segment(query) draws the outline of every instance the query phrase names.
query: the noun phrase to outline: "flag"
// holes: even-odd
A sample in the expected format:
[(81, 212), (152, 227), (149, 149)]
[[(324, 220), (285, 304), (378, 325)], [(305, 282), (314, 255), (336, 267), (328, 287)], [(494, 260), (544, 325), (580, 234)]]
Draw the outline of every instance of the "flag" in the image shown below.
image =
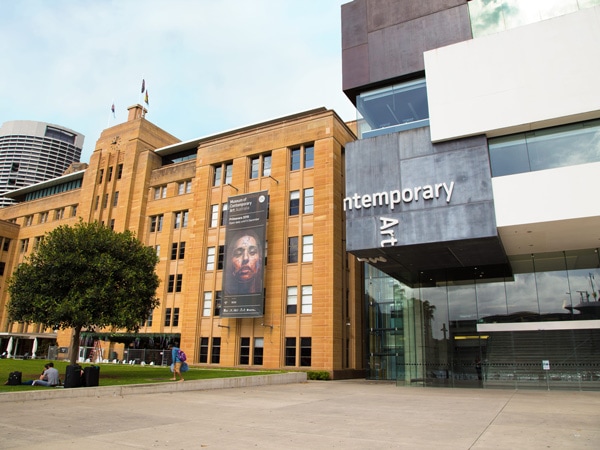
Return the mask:
[(141, 93), (144, 93), (145, 89), (145, 81), (143, 78), (141, 88)]
[(144, 100), (147, 105), (149, 105), (149, 99), (148, 90), (146, 90), (145, 96), (145, 100)]
[(115, 107), (114, 102), (111, 107), (111, 110), (113, 114), (114, 117), (115, 115)]

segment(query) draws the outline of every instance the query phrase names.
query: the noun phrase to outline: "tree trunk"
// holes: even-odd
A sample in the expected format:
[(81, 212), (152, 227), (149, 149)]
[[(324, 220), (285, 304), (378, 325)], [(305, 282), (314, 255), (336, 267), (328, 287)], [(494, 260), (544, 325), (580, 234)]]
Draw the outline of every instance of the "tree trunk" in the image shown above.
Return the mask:
[(77, 326), (72, 329), (72, 335), (69, 356), (71, 366), (72, 365), (76, 365), (78, 361), (80, 335), (82, 326)]

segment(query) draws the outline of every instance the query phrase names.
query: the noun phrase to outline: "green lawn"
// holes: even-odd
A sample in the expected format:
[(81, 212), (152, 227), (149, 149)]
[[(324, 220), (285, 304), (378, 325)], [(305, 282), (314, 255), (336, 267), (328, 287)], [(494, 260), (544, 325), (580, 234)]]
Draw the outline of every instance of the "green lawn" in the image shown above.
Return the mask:
[[(122, 364), (101, 363), (97, 364), (100, 368), (99, 386), (170, 382), (172, 375), (169, 366), (146, 366)], [(29, 360), (0, 359), (0, 392), (42, 389), (47, 389), (46, 387), (25, 385), (17, 386), (4, 385), (11, 371), (22, 371), (22, 382), (38, 378), (48, 361), (43, 359)], [(186, 380), (193, 380), (261, 375), (266, 374), (283, 373), (279, 371), (255, 371), (228, 369), (210, 369), (190, 367), (189, 371), (183, 374)], [(64, 383), (67, 361), (53, 361), (54, 365), (58, 370)], [(82, 368), (93, 365), (89, 363), (80, 364)]]

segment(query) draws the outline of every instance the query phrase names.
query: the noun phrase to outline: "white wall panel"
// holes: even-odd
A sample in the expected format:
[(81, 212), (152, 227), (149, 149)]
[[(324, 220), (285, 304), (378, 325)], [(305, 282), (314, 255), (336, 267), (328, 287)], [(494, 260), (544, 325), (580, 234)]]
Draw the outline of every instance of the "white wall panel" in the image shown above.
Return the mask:
[(492, 178), (492, 183), (497, 225), (499, 227), (574, 219), (600, 216), (600, 199), (597, 188), (600, 175), (600, 163), (593, 163)]
[(600, 117), (600, 6), (556, 18), (426, 52), (425, 61), (432, 141), (435, 142), (479, 134), (494, 136), (592, 118)]

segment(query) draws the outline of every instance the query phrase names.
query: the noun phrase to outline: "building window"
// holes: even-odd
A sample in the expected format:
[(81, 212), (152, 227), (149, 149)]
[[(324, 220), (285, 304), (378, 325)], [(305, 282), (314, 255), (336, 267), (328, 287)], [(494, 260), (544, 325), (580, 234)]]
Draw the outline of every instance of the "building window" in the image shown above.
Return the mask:
[(166, 326), (170, 326), (171, 320), (171, 308), (166, 308), (165, 316), (165, 320), (164, 325)]
[(112, 230), (114, 230), (115, 223), (115, 219), (111, 219), (109, 224), (109, 228)]
[(6, 263), (4, 262), (0, 262), (0, 276), (3, 276), (4, 274)]
[(213, 339), (211, 353), (211, 363), (215, 364), (219, 364), (220, 362), (221, 337), (214, 337)]
[(112, 166), (108, 168), (107, 181), (110, 182), (112, 180), (113, 168)]
[(18, 162), (13, 162), (11, 165), (11, 172), (17, 172), (19, 169), (20, 163)]
[(159, 245), (155, 245), (154, 250), (155, 248), (156, 256), (159, 257), (160, 257), (160, 250), (161, 246)]
[(312, 144), (304, 146), (304, 169), (313, 168), (314, 166), (314, 144)]
[(254, 365), (262, 365), (263, 363), (264, 338), (255, 338), (254, 341), (253, 364)]
[(165, 185), (161, 186), (158, 186), (154, 188), (154, 200), (157, 200), (162, 198), (166, 198), (167, 194), (167, 186)]
[(291, 161), (290, 166), (290, 170), (294, 171), (296, 170), (300, 170), (301, 166), (301, 149), (299, 148), (292, 148), (290, 152), (290, 159)]
[(185, 247), (186, 243), (184, 242), (179, 242), (181, 243), (174, 242), (176, 243), (172, 243), (171, 260), (182, 259), (184, 259), (185, 253)]
[(183, 211), (175, 212), (174, 228), (176, 229), (183, 228), (187, 228), (188, 220), (188, 210)]
[(297, 312), (298, 294), (298, 290), (296, 286), (287, 287), (286, 314), (296, 314)]
[(99, 175), (98, 184), (101, 184), (103, 180), (104, 170), (105, 169), (100, 169), (99, 171)]
[(225, 227), (227, 219), (228, 203), (223, 203), (222, 206), (221, 212), (221, 216), (220, 225)]
[(207, 259), (206, 270), (209, 271), (213, 271), (215, 268), (215, 258), (216, 256), (215, 247), (208, 247), (207, 250)]
[(289, 237), (288, 240), (288, 263), (297, 263), (298, 261), (298, 237)]
[(122, 178), (123, 168), (123, 164), (119, 164), (117, 167), (117, 179), (121, 179)]
[(581, 164), (595, 163), (600, 161), (600, 153), (596, 142), (600, 133), (600, 119), (572, 124), (489, 139), (489, 151), (491, 168), (493, 177), (544, 170)]
[(222, 291), (216, 291), (216, 295), (213, 315), (217, 317), (220, 316), (220, 312), (222, 303)]
[(33, 222), (33, 215), (28, 215), (27, 217), (26, 215), (24, 222), (24, 226), (31, 226)]
[(231, 184), (232, 178), (233, 167), (233, 163), (224, 163), (220, 165), (214, 167), (214, 172), (213, 185), (214, 187), (219, 186), (222, 184)]
[(290, 199), (289, 214), (290, 216), (294, 216), (299, 214), (300, 198), (300, 191), (296, 190), (290, 192)]
[(11, 240), (7, 238), (5, 238), (3, 244), (2, 250), (6, 252), (8, 252), (10, 247), (10, 244)]
[(240, 342), (240, 351), (239, 364), (242, 365), (249, 365), (250, 353), (250, 338), (248, 337), (241, 337)]
[(260, 157), (253, 157), (251, 158), (250, 171), (250, 177), (251, 179), (255, 179), (259, 177), (260, 171)]
[(151, 216), (150, 219), (150, 232), (158, 232), (162, 231), (163, 221), (163, 215), (161, 214), (162, 215)]
[(313, 261), (313, 235), (306, 235), (302, 237), (302, 262), (306, 263)]
[(202, 316), (207, 317), (211, 315), (212, 301), (212, 292), (208, 291), (206, 291), (205, 293), (204, 291), (203, 303)]
[(38, 249), (39, 245), (43, 242), (44, 238), (44, 236), (38, 236), (34, 238), (34, 242), (33, 249), (36, 250)]
[(266, 154), (250, 158), (251, 160), (250, 178), (253, 179), (259, 178), (259, 176), (270, 176), (271, 172), (271, 154)]
[(304, 285), (306, 286), (302, 286), (302, 298), (301, 313), (304, 314), (308, 314), (312, 313), (312, 286), (310, 285)]
[(77, 209), (78, 205), (72, 205), (71, 208), (71, 217), (76, 217), (77, 213)]
[(29, 239), (23, 239), (19, 242), (21, 242), (20, 248), (20, 252), (23, 253), (27, 252), (28, 249)]
[(184, 180), (186, 181), (179, 182), (178, 185), (178, 195), (182, 195), (184, 194), (191, 193), (191, 180)]
[(116, 207), (118, 205), (119, 193), (117, 190), (114, 194), (113, 201), (113, 207)]
[(292, 171), (299, 170), (302, 168), (306, 169), (314, 167), (314, 144), (312, 143), (290, 149), (290, 168)]
[(214, 169), (213, 186), (216, 187), (221, 185), (222, 183), (222, 166), (215, 166)]
[(296, 366), (296, 337), (285, 337), (285, 366)]
[(221, 244), (218, 248), (218, 255), (217, 270), (223, 270), (224, 266), (225, 250), (225, 246)]
[(175, 279), (175, 275), (169, 275), (167, 292), (169, 293), (173, 293), (174, 291)]
[(300, 366), (309, 367), (311, 366), (311, 337), (301, 337), (300, 340), (301, 345), (300, 352)]
[(146, 321), (146, 325), (147, 327), (151, 327), (153, 323), (153, 311), (151, 311)]
[(103, 201), (102, 208), (106, 208), (108, 204), (109, 195), (107, 192), (104, 196)]
[(209, 338), (207, 337), (202, 337), (201, 336), (200, 341), (199, 363), (206, 363), (208, 362)]
[(180, 308), (174, 308), (173, 317), (173, 326), (178, 326), (179, 318), (179, 314)]
[(214, 228), (218, 226), (219, 214), (219, 206), (220, 205), (216, 204), (215, 205), (211, 205), (211, 211), (210, 228)]
[(178, 274), (177, 273), (176, 278), (175, 292), (181, 292), (182, 288), (182, 279), (183, 275), (182, 274)]
[(304, 195), (303, 202), (303, 213), (306, 214), (312, 214), (314, 209), (314, 188), (308, 188), (303, 191)]
[(429, 116), (426, 85), (425, 79), (418, 79), (362, 93), (357, 96), (356, 106), (359, 114), (358, 129), (360, 138), (366, 138), (384, 134), (388, 134), (429, 125)]
[(96, 196), (94, 204), (94, 209), (97, 210), (99, 206), (100, 201), (99, 196)]
[(39, 223), (46, 223), (48, 220), (48, 216), (49, 214), (47, 210), (46, 212), (39, 213)]

